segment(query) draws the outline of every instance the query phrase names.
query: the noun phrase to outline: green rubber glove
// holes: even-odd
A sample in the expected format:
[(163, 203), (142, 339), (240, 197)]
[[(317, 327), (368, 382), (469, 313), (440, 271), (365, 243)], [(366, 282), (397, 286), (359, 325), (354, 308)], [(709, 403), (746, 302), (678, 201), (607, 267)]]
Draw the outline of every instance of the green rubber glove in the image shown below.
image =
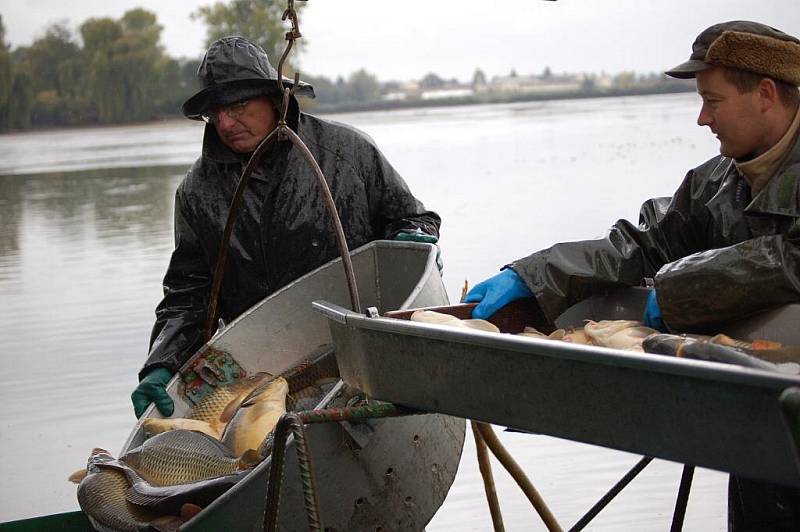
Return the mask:
[[(394, 240), (399, 241), (408, 241), (426, 243), (437, 244), (438, 240), (438, 237), (427, 234), (418, 229), (415, 231), (406, 231), (400, 232), (395, 235)], [(439, 247), (437, 246), (436, 264), (439, 271), (441, 273), (443, 269), (443, 264)]]
[(174, 405), (173, 401), (166, 392), (166, 386), (172, 377), (172, 373), (165, 368), (160, 367), (152, 370), (147, 373), (133, 392), (132, 391), (131, 397), (136, 417), (140, 418), (150, 403), (154, 403), (161, 414), (165, 416), (171, 416), (174, 411)]

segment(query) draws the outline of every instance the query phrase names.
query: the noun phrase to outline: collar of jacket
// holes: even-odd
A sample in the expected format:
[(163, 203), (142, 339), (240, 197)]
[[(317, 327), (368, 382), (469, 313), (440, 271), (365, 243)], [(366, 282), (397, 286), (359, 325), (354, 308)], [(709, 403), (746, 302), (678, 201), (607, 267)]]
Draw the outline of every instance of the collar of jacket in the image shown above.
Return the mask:
[(781, 215), (799, 218), (800, 214), (800, 135), (796, 135), (785, 158), (775, 173), (747, 207), (745, 212)]
[[(246, 164), (252, 154), (240, 154), (233, 151), (225, 145), (220, 140), (215, 127), (211, 124), (206, 124), (205, 128), (203, 141), (202, 156), (207, 159), (219, 163), (239, 163)], [(291, 96), (289, 104), (289, 108), (287, 112), (287, 124), (294, 132), (298, 133), (299, 113), (299, 105), (295, 97)]]
[(767, 151), (754, 159), (744, 162), (737, 162), (735, 163), (740, 172), (747, 180), (750, 183), (754, 198), (762, 190), (777, 169), (781, 168), (784, 158), (788, 156), (799, 131), (800, 131), (800, 108), (798, 108), (794, 118), (785, 133), (779, 141)]

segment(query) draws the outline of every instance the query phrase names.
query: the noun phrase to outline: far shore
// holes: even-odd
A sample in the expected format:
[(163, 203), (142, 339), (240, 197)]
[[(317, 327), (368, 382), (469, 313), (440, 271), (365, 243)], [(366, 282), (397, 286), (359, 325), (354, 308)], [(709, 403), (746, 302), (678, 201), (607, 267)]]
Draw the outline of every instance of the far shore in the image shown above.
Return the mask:
[[(359, 112), (401, 110), (405, 109), (514, 103), (537, 101), (546, 101), (653, 95), (694, 92), (694, 86), (681, 84), (652, 87), (611, 88), (601, 90), (593, 89), (564, 92), (550, 92), (507, 94), (491, 94), (463, 97), (422, 100), (418, 99), (410, 100), (362, 102), (347, 102), (339, 104), (320, 104), (311, 99), (301, 98), (301, 107), (304, 111), (319, 115)], [(123, 126), (133, 127), (138, 126), (146, 126), (186, 120), (183, 116), (176, 114), (139, 122), (126, 122), (101, 124), (91, 123), (57, 126), (46, 126), (12, 130), (0, 131), (0, 135), (35, 133), (70, 130), (111, 128)]]

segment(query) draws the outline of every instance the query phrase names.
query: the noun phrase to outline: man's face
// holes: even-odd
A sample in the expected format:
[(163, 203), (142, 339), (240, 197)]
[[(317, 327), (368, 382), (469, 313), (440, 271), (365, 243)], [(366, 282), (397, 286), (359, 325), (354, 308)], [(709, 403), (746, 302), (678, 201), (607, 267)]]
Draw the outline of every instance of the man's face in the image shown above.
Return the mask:
[(700, 126), (708, 126), (720, 141), (720, 154), (742, 161), (754, 158), (768, 150), (770, 146), (765, 146), (765, 119), (762, 112), (762, 104), (758, 89), (742, 94), (738, 90), (734, 85), (726, 80), (723, 68), (716, 67), (696, 73), (697, 92), (702, 96), (703, 103), (697, 122)]
[(243, 107), (242, 102), (217, 109), (209, 113), (221, 141), (232, 150), (237, 153), (251, 153), (259, 144), (276, 126), (276, 111), (269, 99), (265, 97), (259, 97), (247, 100)]

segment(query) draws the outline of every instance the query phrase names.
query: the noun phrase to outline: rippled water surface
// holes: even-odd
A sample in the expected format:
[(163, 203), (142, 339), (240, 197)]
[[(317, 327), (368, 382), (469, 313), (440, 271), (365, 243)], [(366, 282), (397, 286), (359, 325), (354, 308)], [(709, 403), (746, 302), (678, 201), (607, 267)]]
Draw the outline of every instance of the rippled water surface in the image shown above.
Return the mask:
[[(162, 277), (172, 248), (172, 200), (177, 183), (199, 152), (203, 126), (185, 120), (138, 126), (64, 130), (0, 136), (0, 400), (0, 521), (77, 509), (74, 486), (66, 482), (68, 474), (84, 466), (90, 448), (101, 447), (117, 453), (135, 422), (128, 397), (145, 356)], [(457, 300), (465, 279), (474, 285), (509, 261), (559, 241), (596, 237), (618, 218), (636, 219), (640, 202), (652, 196), (671, 195), (687, 170), (717, 153), (717, 143), (710, 133), (694, 125), (699, 102), (694, 94), (478, 106), (340, 115), (330, 117), (357, 126), (371, 135), (425, 204), (443, 217), (441, 246), (445, 264), (445, 280), (451, 300)], [(542, 436), (499, 432), (500, 438), (524, 469), (564, 526), (569, 527), (638, 460), (639, 456)], [(682, 466), (656, 459), (592, 524), (588, 530), (662, 531), (669, 528)], [(430, 532), (492, 529), (471, 437), (468, 433), (460, 471), (443, 507), (427, 528)], [(684, 529), (695, 531), (724, 530), (726, 475), (701, 469), (696, 474)], [(495, 463), (495, 474), (506, 530), (545, 530), (511, 478)]]

